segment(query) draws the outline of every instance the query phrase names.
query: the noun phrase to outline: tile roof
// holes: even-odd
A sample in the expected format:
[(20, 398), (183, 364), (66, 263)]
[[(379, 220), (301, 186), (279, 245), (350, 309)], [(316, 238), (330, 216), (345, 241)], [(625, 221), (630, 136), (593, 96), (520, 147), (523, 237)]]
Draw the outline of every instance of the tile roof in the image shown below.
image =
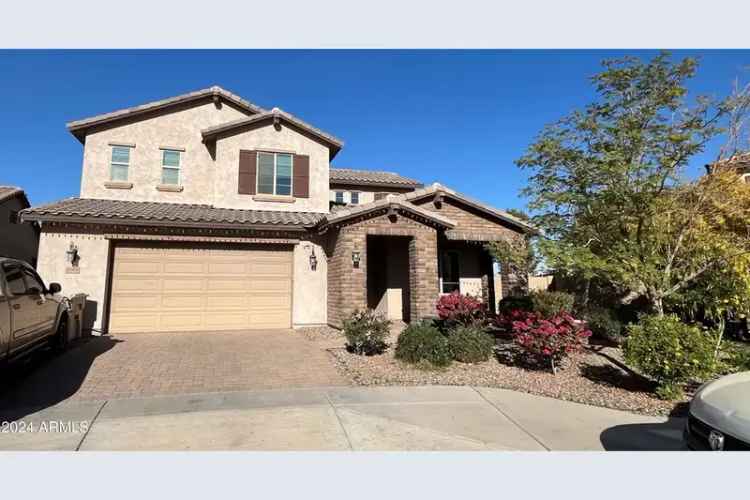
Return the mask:
[(364, 185), (391, 185), (401, 187), (422, 187), (423, 184), (418, 181), (391, 172), (359, 170), (346, 168), (331, 167), (330, 172), (330, 179), (331, 183), (337, 182), (342, 183)]
[(322, 222), (321, 226), (340, 223), (349, 219), (387, 208), (391, 208), (398, 209), (409, 212), (445, 228), (452, 228), (456, 226), (456, 222), (445, 216), (425, 209), (405, 201), (402, 196), (396, 195), (391, 195), (386, 198), (365, 204), (350, 206), (336, 211), (328, 215)]
[(18, 196), (22, 196), (27, 206), (29, 205), (28, 200), (24, 192), (21, 188), (13, 186), (0, 186), (0, 202), (3, 202), (11, 198)]
[(328, 144), (332, 151), (331, 158), (343, 147), (344, 142), (340, 139), (315, 127), (293, 115), (278, 108), (274, 108), (269, 111), (264, 111), (258, 114), (251, 116), (242, 118), (203, 129), (201, 133), (204, 141), (212, 138), (220, 134), (270, 118), (283, 120), (311, 133), (319, 138)]
[(23, 221), (90, 222), (158, 226), (207, 228), (249, 226), (268, 226), (292, 228), (300, 228), (316, 224), (325, 214), (306, 212), (293, 212), (218, 208), (208, 205), (185, 204), (97, 199), (70, 198), (57, 202), (24, 210), (20, 213)]
[(745, 173), (750, 172), (750, 152), (746, 152), (744, 153), (738, 153), (728, 158), (716, 161), (716, 162), (706, 165), (707, 170), (710, 174), (715, 168), (733, 168)]
[(91, 117), (72, 121), (66, 124), (68, 130), (80, 139), (85, 135), (85, 129), (92, 126), (165, 108), (175, 105), (200, 99), (211, 96), (220, 97), (251, 113), (259, 113), (266, 112), (266, 110), (218, 86), (207, 88), (168, 98)]

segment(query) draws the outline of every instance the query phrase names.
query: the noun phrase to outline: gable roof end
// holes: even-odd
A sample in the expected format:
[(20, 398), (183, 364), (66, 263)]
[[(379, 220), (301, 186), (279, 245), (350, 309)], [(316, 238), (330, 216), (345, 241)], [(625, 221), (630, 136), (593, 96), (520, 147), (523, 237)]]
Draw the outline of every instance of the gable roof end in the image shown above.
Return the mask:
[(82, 143), (88, 129), (94, 126), (140, 115), (145, 113), (169, 108), (173, 106), (201, 99), (212, 96), (229, 102), (249, 113), (254, 114), (265, 112), (266, 110), (218, 86), (214, 86), (204, 89), (132, 107), (69, 122), (65, 126)]
[(236, 120), (204, 129), (201, 132), (204, 142), (214, 140), (220, 135), (228, 133), (254, 123), (269, 119), (284, 121), (297, 127), (311, 134), (316, 137), (327, 145), (331, 151), (330, 158), (332, 158), (340, 151), (344, 144), (342, 140), (317, 128), (306, 122), (276, 107), (271, 110), (262, 112), (253, 116)]
[(320, 221), (320, 228), (324, 229), (328, 226), (338, 224), (351, 219), (367, 215), (389, 209), (400, 210), (404, 212), (408, 212), (437, 226), (448, 229), (452, 229), (456, 226), (455, 222), (449, 218), (404, 201), (403, 197), (396, 195), (392, 195), (383, 199), (368, 203), (342, 209), (328, 215)]
[(539, 229), (532, 225), (502, 210), (496, 208), (464, 195), (438, 183), (434, 183), (428, 187), (402, 195), (403, 199), (410, 201), (420, 200), (428, 197), (433, 196), (437, 193), (441, 193), (446, 196), (460, 202), (492, 217), (513, 225), (528, 233), (538, 233)]

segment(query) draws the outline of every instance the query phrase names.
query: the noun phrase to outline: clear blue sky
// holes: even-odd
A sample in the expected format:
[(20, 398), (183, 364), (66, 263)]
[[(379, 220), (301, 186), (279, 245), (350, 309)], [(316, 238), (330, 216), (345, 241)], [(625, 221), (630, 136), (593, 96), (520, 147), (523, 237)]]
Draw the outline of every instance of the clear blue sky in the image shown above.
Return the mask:
[[(334, 166), (395, 171), (427, 183), (438, 181), (501, 208), (524, 206), (518, 193), (526, 178), (513, 163), (544, 125), (591, 101), (594, 92), (587, 78), (600, 70), (601, 59), (628, 54), (648, 58), (657, 52), (635, 51), (275, 51), (0, 51), (0, 114), (3, 129), (0, 139), (0, 183), (22, 186), (35, 205), (79, 194), (82, 146), (65, 128), (66, 122), (218, 84), (265, 108), (278, 106), (343, 139), (347, 143), (333, 162)], [(737, 51), (676, 51), (674, 57), (689, 55), (702, 58), (698, 76), (689, 84), (692, 94), (725, 95), (736, 76), (749, 79), (750, 51)], [(690, 172), (696, 176), (716, 151), (712, 149), (692, 162)]]

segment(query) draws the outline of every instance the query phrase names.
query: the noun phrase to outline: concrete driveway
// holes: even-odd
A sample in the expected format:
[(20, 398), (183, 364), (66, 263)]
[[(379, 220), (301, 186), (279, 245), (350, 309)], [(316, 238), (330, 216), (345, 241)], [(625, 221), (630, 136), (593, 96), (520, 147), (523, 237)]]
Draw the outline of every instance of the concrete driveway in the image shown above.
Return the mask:
[(251, 331), (150, 334), (92, 337), (82, 340), (58, 357), (42, 353), (14, 368), (9, 376), (0, 380), (0, 420), (10, 420), (67, 401), (97, 401), (135, 397), (282, 388), (334, 386), (346, 384), (323, 348), (307, 340), (297, 331)]
[(680, 436), (683, 419), (654, 418), (499, 389), (430, 386), (425, 387), (329, 388), (237, 392), (97, 401), (70, 401), (24, 417), (16, 422), (16, 431), (2, 434), (0, 448), (18, 450), (426, 450), (681, 450)]

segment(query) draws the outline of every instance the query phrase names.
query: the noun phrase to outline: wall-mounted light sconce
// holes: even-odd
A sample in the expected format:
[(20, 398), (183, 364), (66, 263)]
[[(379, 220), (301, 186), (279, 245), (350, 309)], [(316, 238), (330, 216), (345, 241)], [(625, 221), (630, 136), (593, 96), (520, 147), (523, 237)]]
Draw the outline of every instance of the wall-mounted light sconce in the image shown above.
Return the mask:
[(78, 249), (76, 245), (72, 242), (71, 242), (68, 250), (66, 250), (66, 259), (69, 264), (74, 267), (77, 266), (79, 259)]
[(310, 267), (312, 271), (315, 271), (317, 267), (318, 261), (315, 252), (314, 248), (312, 248), (312, 251), (309, 258), (310, 263)]
[(352, 260), (353, 268), (358, 269), (360, 266), (360, 253), (361, 252), (356, 251), (352, 252)]

